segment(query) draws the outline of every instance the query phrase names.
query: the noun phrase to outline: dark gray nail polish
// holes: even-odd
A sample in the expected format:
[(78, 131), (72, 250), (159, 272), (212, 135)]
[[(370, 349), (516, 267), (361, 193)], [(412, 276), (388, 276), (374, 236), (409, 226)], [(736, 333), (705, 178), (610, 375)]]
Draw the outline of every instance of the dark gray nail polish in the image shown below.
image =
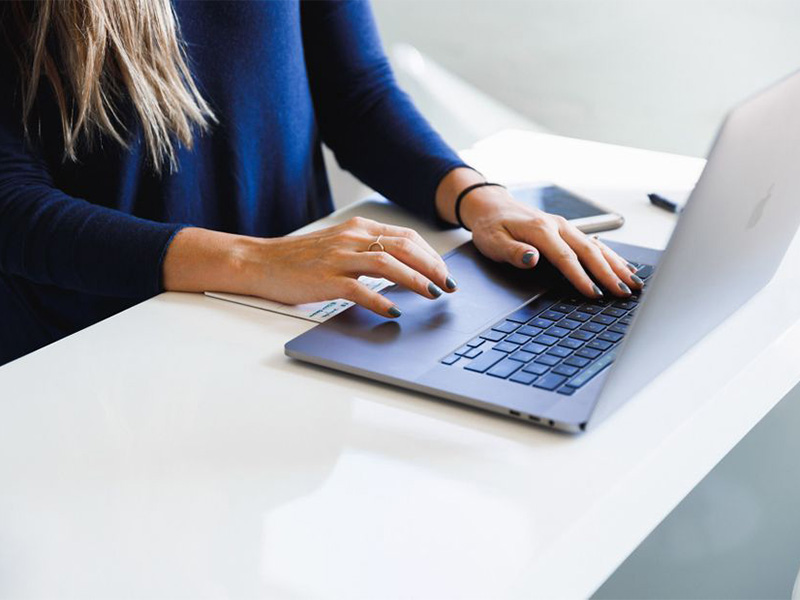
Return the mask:
[(535, 252), (531, 251), (525, 253), (522, 257), (522, 262), (527, 265), (530, 264), (535, 256)]
[(631, 275), (631, 280), (638, 285), (642, 285), (643, 284), (643, 280), (641, 278), (634, 274)]
[(393, 306), (389, 308), (388, 313), (391, 317), (396, 317), (394, 318), (401, 316), (402, 312), (397, 306)]
[(603, 292), (601, 290), (596, 284), (593, 284), (593, 290), (595, 294), (598, 298), (603, 296)]
[(638, 271), (638, 268), (634, 265), (628, 262), (626, 265), (628, 269), (635, 273), (636, 272)]
[(627, 294), (631, 294), (632, 293), (630, 289), (625, 283), (619, 281), (618, 286), (620, 290)]
[(456, 288), (457, 287), (457, 283), (455, 279), (451, 276), (447, 276), (446, 281), (446, 285), (448, 289), (452, 290)]
[(427, 287), (428, 290), (430, 294), (436, 298), (440, 297), (443, 293), (441, 289), (437, 286), (434, 283), (430, 282)]

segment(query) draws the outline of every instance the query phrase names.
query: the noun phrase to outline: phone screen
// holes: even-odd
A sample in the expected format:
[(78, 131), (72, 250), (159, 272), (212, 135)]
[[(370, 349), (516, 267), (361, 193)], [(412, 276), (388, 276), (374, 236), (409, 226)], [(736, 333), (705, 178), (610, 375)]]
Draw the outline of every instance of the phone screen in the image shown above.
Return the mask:
[(513, 197), (526, 204), (546, 212), (562, 216), (569, 220), (602, 215), (607, 213), (601, 209), (560, 187), (552, 186), (537, 186), (513, 188), (509, 190)]

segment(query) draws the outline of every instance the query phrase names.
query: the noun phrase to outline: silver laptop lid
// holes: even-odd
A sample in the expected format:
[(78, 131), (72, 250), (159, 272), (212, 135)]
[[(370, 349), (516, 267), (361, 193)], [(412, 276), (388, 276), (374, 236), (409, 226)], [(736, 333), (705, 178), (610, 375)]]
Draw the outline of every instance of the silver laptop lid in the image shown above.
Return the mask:
[(649, 286), (646, 297), (612, 367), (591, 419), (593, 425), (643, 387), (762, 288), (774, 275), (800, 224), (800, 76), (798, 72), (740, 105), (729, 114), (721, 127), (701, 177), (689, 199)]

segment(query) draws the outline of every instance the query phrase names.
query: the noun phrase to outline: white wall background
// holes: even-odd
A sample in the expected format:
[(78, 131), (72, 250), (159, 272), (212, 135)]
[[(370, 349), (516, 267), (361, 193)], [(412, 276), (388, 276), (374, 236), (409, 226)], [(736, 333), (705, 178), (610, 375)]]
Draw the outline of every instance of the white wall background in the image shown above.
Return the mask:
[(372, 0), (377, 20), (387, 47), (400, 41), (412, 44), (446, 68), (554, 133), (693, 155), (704, 155), (722, 116), (730, 105), (800, 66), (800, 0)]

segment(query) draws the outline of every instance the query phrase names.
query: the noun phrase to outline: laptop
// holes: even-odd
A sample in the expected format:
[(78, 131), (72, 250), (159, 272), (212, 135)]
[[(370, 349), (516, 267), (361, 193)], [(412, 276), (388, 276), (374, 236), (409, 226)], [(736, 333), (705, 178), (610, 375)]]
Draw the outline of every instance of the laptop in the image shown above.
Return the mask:
[(800, 74), (795, 74), (732, 109), (720, 128), (701, 177), (686, 204), (665, 251), (610, 242), (605, 242), (637, 267), (645, 284), (642, 292), (630, 298), (592, 300), (580, 295), (551, 267), (541, 264), (531, 272), (486, 260), (470, 242), (444, 256), (450, 271), (459, 279), (459, 291), (432, 302), (408, 290), (394, 286), (385, 294), (404, 310), (401, 319), (389, 321), (357, 305), (285, 344), (286, 355), (300, 360), (395, 385), (536, 424), (577, 433), (602, 421), (762, 288), (773, 277), (800, 223)]

